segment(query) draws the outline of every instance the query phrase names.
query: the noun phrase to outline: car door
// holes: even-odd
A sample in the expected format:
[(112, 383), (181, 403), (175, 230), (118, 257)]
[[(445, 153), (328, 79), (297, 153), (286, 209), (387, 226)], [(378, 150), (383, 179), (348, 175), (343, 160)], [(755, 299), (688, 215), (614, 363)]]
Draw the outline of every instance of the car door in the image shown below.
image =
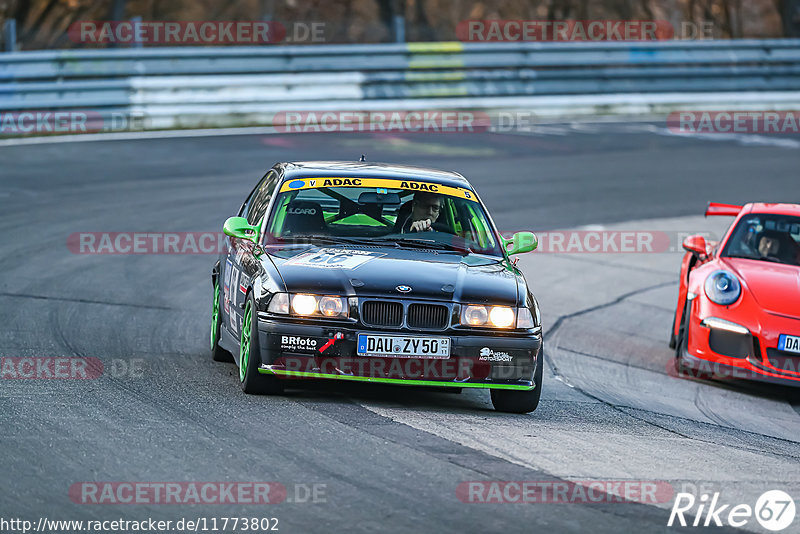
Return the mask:
[[(224, 268), (223, 279), (223, 299), (227, 320), (226, 326), (235, 337), (239, 338), (243, 315), (246, 293), (253, 275), (252, 263), (254, 259), (253, 254), (254, 243), (250, 241), (228, 237), (228, 251)], [(256, 225), (262, 222), (277, 182), (277, 173), (271, 169), (258, 184), (240, 210), (239, 216), (246, 218), (251, 225)]]

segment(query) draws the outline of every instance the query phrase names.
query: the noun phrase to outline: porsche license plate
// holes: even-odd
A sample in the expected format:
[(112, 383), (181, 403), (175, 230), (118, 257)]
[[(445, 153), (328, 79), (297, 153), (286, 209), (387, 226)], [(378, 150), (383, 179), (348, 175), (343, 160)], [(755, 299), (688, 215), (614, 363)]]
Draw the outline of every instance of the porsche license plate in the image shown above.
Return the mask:
[(783, 334), (779, 336), (778, 350), (782, 351), (791, 352), (800, 354), (800, 336), (794, 336)]
[(395, 357), (406, 358), (416, 357), (420, 358), (443, 359), (450, 358), (450, 339), (446, 337), (401, 336), (378, 334), (358, 334), (357, 355), (364, 356)]

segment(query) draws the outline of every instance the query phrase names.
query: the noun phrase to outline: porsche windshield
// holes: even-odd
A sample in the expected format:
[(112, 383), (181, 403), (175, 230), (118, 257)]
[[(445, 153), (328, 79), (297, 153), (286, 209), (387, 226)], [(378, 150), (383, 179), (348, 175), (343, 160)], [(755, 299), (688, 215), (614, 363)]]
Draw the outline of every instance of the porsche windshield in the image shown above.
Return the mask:
[(720, 256), (724, 257), (745, 258), (794, 265), (800, 265), (800, 217), (766, 214), (754, 214), (741, 218)]
[(390, 241), (400, 246), (422, 246), (502, 256), (502, 251), (482, 206), (473, 193), (467, 189), (427, 183), (389, 179), (360, 179), (320, 178), (284, 182), (270, 215), (266, 235), (269, 243), (282, 243), (294, 241), (324, 240)]

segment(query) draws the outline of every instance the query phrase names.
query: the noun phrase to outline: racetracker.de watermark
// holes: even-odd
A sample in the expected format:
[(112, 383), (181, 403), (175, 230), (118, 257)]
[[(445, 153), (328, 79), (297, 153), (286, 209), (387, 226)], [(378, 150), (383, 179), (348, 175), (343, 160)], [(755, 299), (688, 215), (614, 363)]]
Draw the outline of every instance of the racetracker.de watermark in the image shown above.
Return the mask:
[(704, 111), (676, 111), (669, 114), (667, 118), (667, 126), (671, 132), (681, 134), (695, 134), (699, 133), (714, 134), (796, 134), (800, 133), (800, 111), (796, 110), (778, 111), (719, 111), (708, 110)]
[(698, 23), (685, 21), (676, 27), (666, 20), (615, 20), (603, 19), (581, 20), (463, 20), (455, 27), (458, 40), (465, 42), (597, 42), (606, 41), (655, 41), (677, 39), (713, 39), (713, 23), (707, 21)]
[[(702, 235), (707, 240), (716, 240), (716, 236), (709, 232), (681, 231), (629, 230), (570, 230), (566, 231), (558, 231), (536, 232), (539, 243), (535, 253), (552, 253), (575, 254), (593, 253), (606, 254), (611, 253), (642, 254), (683, 252), (682, 243), (685, 238), (692, 235)], [(503, 232), (505, 236), (510, 238), (513, 233)]]
[[(705, 380), (762, 380), (770, 378), (793, 378), (800, 379), (800, 359), (790, 356), (785, 356), (780, 358), (774, 358), (770, 361), (761, 363), (760, 371), (749, 367), (742, 367), (703, 359), (699, 359), (690, 366), (684, 365), (678, 368), (675, 361), (669, 360), (665, 367), (667, 375), (676, 378), (691, 378)], [(761, 361), (761, 355), (756, 355), (757, 360)]]
[(227, 236), (221, 232), (77, 232), (69, 235), (67, 239), (67, 248), (74, 254), (102, 255), (153, 254), (213, 254), (217, 255), (228, 251)]
[(273, 126), (278, 133), (321, 133), (344, 132), (399, 132), (426, 133), (447, 132), (470, 133), (488, 131), (492, 125), (491, 117), (484, 111), (433, 110), (399, 111), (285, 111), (277, 113), (273, 118)]
[(68, 37), (73, 43), (90, 44), (144, 45), (180, 46), (185, 45), (247, 45), (289, 43), (325, 43), (326, 22), (296, 22), (286, 23), (274, 21), (78, 21), (69, 26)]
[[(229, 239), (221, 232), (74, 232), (67, 237), (67, 247), (73, 254), (86, 255), (150, 255), (173, 254), (183, 255), (208, 254), (218, 255), (229, 251)], [(551, 231), (536, 233), (539, 242), (536, 253), (640, 253), (644, 254), (682, 252), (682, 241), (690, 235), (701, 235), (707, 240), (716, 240), (717, 236), (709, 232), (684, 231), (624, 230), (572, 230), (568, 231)], [(509, 239), (514, 232), (501, 232)]]
[(635, 503), (654, 504), (670, 502), (674, 493), (672, 485), (662, 481), (608, 480), (584, 480), (582, 481), (470, 481), (460, 483), (456, 489), (456, 496), (463, 503), (528, 504), (579, 504), (602, 503)]
[(0, 135), (53, 134), (114, 132), (129, 131), (142, 131), (147, 129), (148, 120), (143, 113), (135, 112), (117, 112), (103, 113), (93, 110), (58, 111), (54, 110), (32, 110), (30, 111), (12, 111), (0, 113)]
[(294, 483), (287, 486), (280, 482), (268, 481), (253, 482), (249, 481), (184, 481), (178, 482), (158, 481), (87, 481), (72, 484), (68, 491), (70, 500), (77, 504), (95, 505), (112, 504), (154, 504), (158, 505), (191, 504), (234, 504), (257, 505), (287, 503), (327, 503), (327, 483)]
[(135, 358), (129, 359), (114, 358), (105, 361), (95, 357), (4, 357), (0, 358), (0, 379), (45, 380), (61, 380), (65, 379), (80, 380), (86, 380), (97, 379), (105, 375), (115, 378), (141, 378), (144, 374), (144, 360)]
[(275, 482), (78, 482), (69, 487), (69, 496), (72, 502), (79, 504), (275, 504), (285, 501), (287, 492), (283, 484)]

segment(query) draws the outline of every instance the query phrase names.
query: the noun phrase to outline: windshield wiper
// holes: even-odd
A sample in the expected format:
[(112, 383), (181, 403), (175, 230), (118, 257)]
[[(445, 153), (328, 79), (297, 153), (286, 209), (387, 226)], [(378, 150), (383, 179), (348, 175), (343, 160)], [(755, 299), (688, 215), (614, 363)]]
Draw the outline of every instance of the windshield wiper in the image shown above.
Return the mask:
[(399, 246), (408, 246), (412, 248), (442, 250), (446, 250), (469, 254), (473, 253), (472, 248), (460, 246), (454, 244), (439, 242), (439, 241), (414, 238), (401, 238), (396, 241)]

